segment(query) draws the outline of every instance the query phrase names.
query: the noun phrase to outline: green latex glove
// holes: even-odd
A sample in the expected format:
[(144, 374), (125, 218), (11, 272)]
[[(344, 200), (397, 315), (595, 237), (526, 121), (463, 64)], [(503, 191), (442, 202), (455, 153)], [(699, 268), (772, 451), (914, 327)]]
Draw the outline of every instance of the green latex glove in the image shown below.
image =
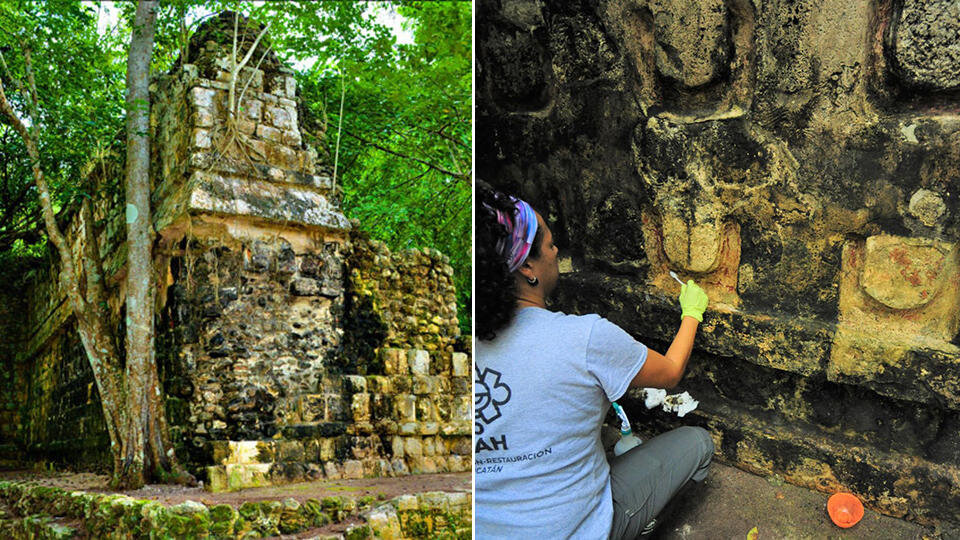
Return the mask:
[(708, 297), (704, 290), (700, 287), (692, 280), (688, 280), (687, 284), (682, 285), (679, 297), (679, 301), (681, 305), (682, 313), (681, 318), (689, 316), (694, 318), (701, 322), (703, 321), (703, 314), (707, 307), (708, 303)]

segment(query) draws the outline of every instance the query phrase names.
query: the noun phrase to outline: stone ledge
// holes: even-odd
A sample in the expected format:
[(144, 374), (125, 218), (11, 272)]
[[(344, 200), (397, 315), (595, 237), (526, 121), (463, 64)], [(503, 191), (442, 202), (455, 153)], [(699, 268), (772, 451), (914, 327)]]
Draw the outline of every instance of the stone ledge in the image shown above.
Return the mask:
[[(955, 376), (960, 370), (960, 349), (949, 343), (930, 339), (899, 343), (887, 342), (877, 345), (869, 345), (863, 330), (815, 320), (798, 320), (746, 313), (731, 309), (718, 310), (712, 306), (705, 314), (697, 336), (697, 349), (716, 355), (741, 358), (755, 365), (808, 376), (823, 376), (832, 381), (867, 388), (891, 397), (923, 403), (941, 404), (952, 410), (960, 410), (960, 387)], [(675, 298), (632, 289), (630, 280), (605, 276), (588, 271), (564, 275), (570, 288), (579, 289), (582, 293), (577, 299), (569, 298), (581, 313), (621, 313), (623, 305), (645, 306), (629, 319), (610, 317), (614, 322), (635, 336), (659, 336), (663, 339), (674, 334), (679, 316), (679, 307)], [(864, 343), (889, 358), (888, 363), (880, 364), (872, 360), (865, 366)], [(838, 361), (840, 348), (846, 348), (853, 369)]]
[(472, 528), (472, 497), (470, 493), (464, 492), (449, 493), (443, 492), (428, 492), (416, 495), (403, 495), (383, 504), (361, 513), (360, 517), (366, 521), (365, 525), (353, 527), (347, 530), (347, 538), (359, 537), (392, 538), (471, 538)]
[(0, 515), (0, 535), (5, 538), (14, 539), (22, 539), (66, 540), (76, 538), (78, 531), (72, 527), (57, 523), (55, 519), (45, 516), (34, 515), (21, 518), (10, 518)]
[(195, 152), (190, 155), (190, 166), (205, 171), (225, 174), (229, 175), (246, 176), (259, 180), (268, 179), (277, 184), (296, 184), (320, 190), (330, 190), (333, 186), (331, 176), (308, 174), (293, 170), (256, 163), (247, 163), (225, 158), (217, 159), (213, 154), (206, 152)]
[(298, 461), (267, 463), (238, 463), (210, 466), (206, 468), (208, 480), (204, 487), (210, 492), (238, 491), (242, 489), (287, 484), (322, 478), (335, 479), (348, 479), (371, 478), (454, 472), (465, 472), (470, 470), (471, 460), (469, 455), (450, 454), (429, 456), (419, 455), (409, 455), (403, 458), (372, 457), (365, 459), (350, 459), (342, 461)]
[[(246, 502), (235, 508), (225, 504), (210, 506), (191, 500), (168, 507), (154, 500), (135, 499), (124, 495), (109, 495), (33, 485), (19, 482), (0, 482), (0, 533), (10, 539), (55, 538), (71, 538), (78, 534), (85, 537), (136, 538), (142, 537), (159, 538), (255, 538), (295, 533), (356, 517), (366, 523), (348, 531), (347, 538), (366, 538), (372, 535), (384, 538), (450, 537), (469, 538), (471, 523), (471, 498), (469, 493), (430, 492), (403, 496), (373, 507), (375, 499), (371, 496), (352, 498), (340, 496), (306, 500), (301, 503), (292, 498), (281, 501)], [(79, 521), (77, 529), (57, 523), (64, 520)], [(4, 511), (5, 506), (11, 508), (13, 513)]]
[(250, 216), (291, 225), (298, 225), (345, 231), (351, 229), (348, 219), (320, 193), (310, 188), (298, 185), (279, 185), (272, 182), (220, 175), (212, 172), (195, 171), (189, 182), (191, 186), (188, 210), (192, 212), (209, 212), (223, 215)]
[[(960, 507), (960, 465), (945, 463), (936, 463), (914, 456), (893, 451), (884, 451), (851, 441), (839, 436), (832, 437), (794, 419), (788, 424), (778, 418), (768, 415), (762, 419), (731, 404), (702, 400), (698, 408), (682, 420), (683, 425), (700, 425), (711, 431), (716, 447), (716, 455), (725, 462), (753, 473), (762, 475), (781, 474), (789, 483), (828, 493), (852, 491), (869, 507), (884, 514), (928, 525), (957, 519), (956, 508)], [(677, 426), (676, 418), (659, 417), (651, 420), (658, 433)]]

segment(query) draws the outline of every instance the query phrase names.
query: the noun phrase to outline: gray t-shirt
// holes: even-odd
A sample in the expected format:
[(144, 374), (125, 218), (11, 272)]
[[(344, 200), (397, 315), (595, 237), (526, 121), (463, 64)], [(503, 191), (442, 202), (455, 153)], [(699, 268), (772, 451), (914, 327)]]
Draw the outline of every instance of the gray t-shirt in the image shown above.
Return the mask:
[(475, 353), (475, 406), (476, 538), (607, 538), (613, 517), (609, 470), (600, 439), (600, 427), (611, 402), (621, 397), (647, 358), (647, 348), (611, 322), (596, 315), (573, 316), (537, 308), (521, 308), (511, 325), (491, 341), (478, 341)]

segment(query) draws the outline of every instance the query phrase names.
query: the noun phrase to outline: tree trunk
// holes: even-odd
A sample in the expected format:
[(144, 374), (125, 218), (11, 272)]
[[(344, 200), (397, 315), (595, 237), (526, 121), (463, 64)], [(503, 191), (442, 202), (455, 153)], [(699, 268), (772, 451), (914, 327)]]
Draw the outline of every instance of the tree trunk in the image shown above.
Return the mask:
[(127, 171), (125, 184), (128, 260), (126, 282), (126, 365), (125, 374), (128, 423), (122, 456), (122, 469), (119, 482), (130, 487), (142, 485), (146, 477), (192, 483), (195, 479), (179, 467), (170, 443), (162, 392), (157, 372), (154, 343), (154, 324), (156, 279), (152, 272), (152, 254), (153, 234), (150, 207), (149, 144), (149, 68), (152, 54), (157, 2), (152, 0), (138, 3), (127, 66)]
[(25, 84), (13, 78), (5, 63), (1, 63), (8, 80), (13, 82), (21, 93), (30, 122), (22, 121), (5, 95), (4, 79), (0, 77), (0, 118), (13, 127), (25, 144), (39, 196), (41, 211), (47, 233), (60, 258), (60, 283), (70, 302), (79, 334), (91, 366), (100, 396), (113, 457), (113, 486), (133, 488), (142, 486), (149, 475), (163, 481), (195, 484), (195, 479), (179, 467), (170, 444), (154, 352), (154, 281), (151, 269), (152, 225), (150, 215), (149, 140), (149, 66), (152, 54), (156, 14), (156, 1), (143, 1), (138, 5), (128, 61), (126, 106), (128, 143), (126, 189), (128, 237), (128, 268), (126, 286), (126, 367), (122, 367), (110, 311), (90, 200), (85, 198), (81, 204), (84, 240), (79, 261), (71, 251), (72, 241), (65, 238), (56, 221), (49, 189), (41, 165), (38, 143), (40, 134), (39, 96), (34, 81), (29, 47), (24, 44)]
[(127, 248), (126, 303), (126, 360), (125, 375), (128, 423), (122, 450), (122, 470), (118, 480), (121, 485), (134, 488), (142, 485), (148, 476), (166, 477), (169, 470), (180, 474), (169, 440), (162, 395), (156, 367), (154, 344), (155, 279), (152, 273), (152, 250), (153, 234), (150, 207), (149, 70), (152, 54), (157, 4), (154, 0), (145, 0), (138, 3), (127, 63), (127, 150), (125, 191), (126, 199)]

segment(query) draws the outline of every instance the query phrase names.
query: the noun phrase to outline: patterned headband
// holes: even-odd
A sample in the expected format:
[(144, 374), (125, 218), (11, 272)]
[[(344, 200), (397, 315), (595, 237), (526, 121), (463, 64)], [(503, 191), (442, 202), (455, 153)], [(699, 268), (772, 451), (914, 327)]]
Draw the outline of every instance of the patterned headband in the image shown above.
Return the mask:
[(524, 263), (528, 256), (537, 231), (537, 221), (535, 212), (529, 204), (517, 198), (509, 197), (515, 206), (512, 217), (505, 212), (485, 205), (488, 209), (494, 211), (500, 224), (506, 227), (509, 235), (498, 242), (496, 247), (508, 266), (509, 272), (514, 272)]

